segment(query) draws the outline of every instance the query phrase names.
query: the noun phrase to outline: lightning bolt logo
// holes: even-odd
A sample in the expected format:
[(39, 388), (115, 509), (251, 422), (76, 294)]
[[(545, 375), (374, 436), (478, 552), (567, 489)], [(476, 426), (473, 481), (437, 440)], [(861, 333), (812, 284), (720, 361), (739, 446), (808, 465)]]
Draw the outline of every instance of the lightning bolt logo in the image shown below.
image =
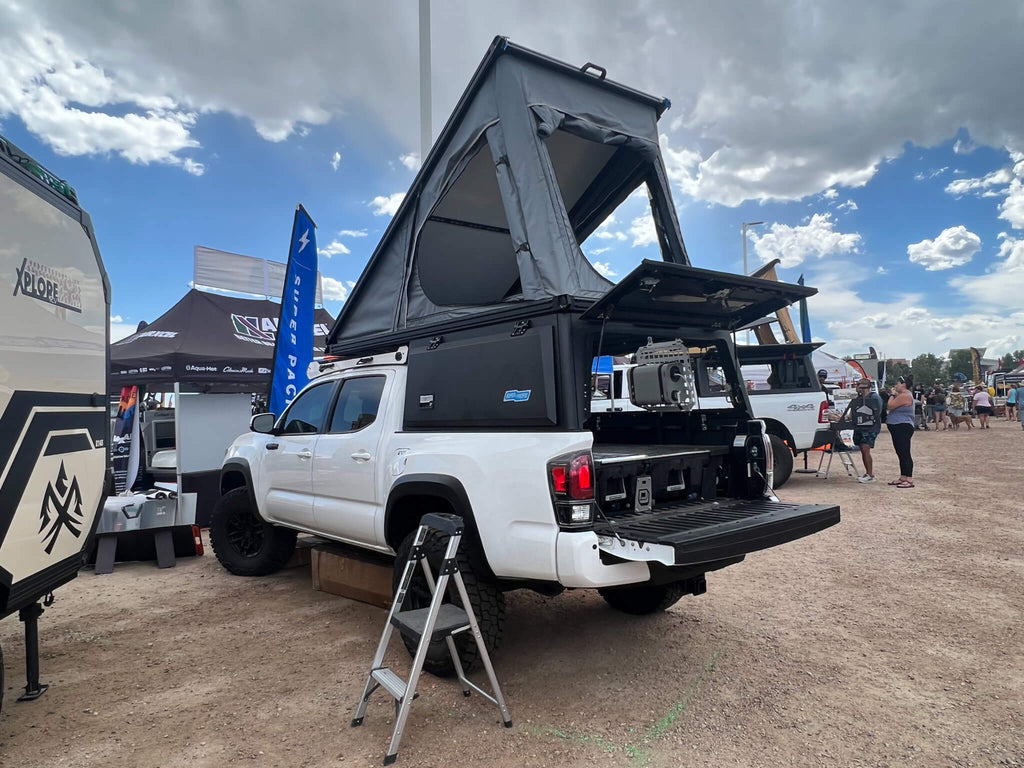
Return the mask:
[(299, 239), (301, 245), (299, 252), (300, 254), (309, 243), (308, 233), (309, 234), (308, 228), (302, 235)]

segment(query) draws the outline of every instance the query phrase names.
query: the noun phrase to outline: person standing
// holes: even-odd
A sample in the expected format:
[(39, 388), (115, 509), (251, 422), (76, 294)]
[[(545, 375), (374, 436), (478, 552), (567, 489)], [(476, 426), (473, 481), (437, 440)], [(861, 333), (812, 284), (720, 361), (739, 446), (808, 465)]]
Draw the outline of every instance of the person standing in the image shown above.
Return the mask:
[(913, 475), (913, 461), (911, 455), (911, 442), (914, 432), (914, 403), (910, 390), (913, 385), (912, 376), (899, 377), (886, 405), (887, 411), (887, 425), (900, 466), (900, 478), (888, 484), (900, 488), (914, 488)]
[(856, 383), (857, 394), (849, 403), (841, 420), (851, 422), (853, 426), (853, 441), (860, 449), (866, 473), (858, 478), (859, 483), (875, 483), (876, 479), (873, 474), (873, 460), (871, 452), (881, 428), (882, 399), (872, 391), (871, 379), (863, 378)]
[(1024, 410), (1020, 407), (1024, 402), (1024, 381), (1022, 381), (1015, 390), (1016, 394), (1017, 412), (1019, 418), (1023, 429), (1024, 429)]
[(973, 396), (974, 407), (979, 419), (981, 429), (989, 429), (988, 420), (993, 410), (993, 403), (990, 395), (984, 386), (979, 386)]
[(946, 405), (947, 395), (945, 390), (940, 381), (936, 379), (932, 392), (934, 423), (937, 432), (941, 423), (943, 431), (948, 428), (946, 417)]
[(1016, 420), (1017, 414), (1017, 388), (1010, 388), (1007, 395), (1006, 406), (1006, 416), (1007, 420)]
[[(964, 395), (961, 391), (959, 384), (953, 384), (948, 400), (948, 412), (951, 417), (960, 418), (963, 414), (965, 409), (966, 403)], [(971, 425), (968, 421), (968, 429), (971, 429)]]

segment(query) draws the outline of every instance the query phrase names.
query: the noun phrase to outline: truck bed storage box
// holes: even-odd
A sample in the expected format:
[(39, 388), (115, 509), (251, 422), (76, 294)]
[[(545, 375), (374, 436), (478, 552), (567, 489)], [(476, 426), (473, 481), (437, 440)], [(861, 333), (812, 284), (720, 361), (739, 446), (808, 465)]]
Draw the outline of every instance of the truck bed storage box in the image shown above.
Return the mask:
[(555, 316), (546, 316), (426, 337), (410, 343), (404, 425), (407, 429), (555, 427), (558, 423), (556, 380), (556, 337)]

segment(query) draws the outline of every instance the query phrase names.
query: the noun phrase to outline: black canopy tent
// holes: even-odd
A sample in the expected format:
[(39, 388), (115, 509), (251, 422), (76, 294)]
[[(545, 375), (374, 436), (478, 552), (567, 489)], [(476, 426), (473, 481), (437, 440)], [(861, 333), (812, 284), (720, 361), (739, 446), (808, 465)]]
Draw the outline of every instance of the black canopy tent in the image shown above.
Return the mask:
[[(174, 410), (162, 409), (146, 414), (143, 430), (148, 467), (151, 452), (174, 448), (174, 466), (164, 466), (164, 473), (176, 478), (180, 495), (179, 508), (190, 509), (190, 495), (194, 494), (194, 523), (208, 526), (212, 509), (220, 495), (219, 469), (224, 450), (234, 437), (244, 431), (250, 414), (249, 393), (268, 393), (281, 305), (268, 299), (242, 298), (192, 289), (178, 303), (142, 330), (111, 345), (111, 390), (116, 393), (121, 387), (136, 385), (155, 391), (202, 394), (176, 399)], [(314, 354), (323, 354), (324, 339), (334, 319), (322, 308), (314, 311)], [(157, 428), (160, 423), (173, 427), (174, 441), (163, 445)], [(191, 512), (184, 512), (185, 522), (193, 522)]]
[[(280, 304), (266, 299), (239, 298), (192, 289), (174, 306), (142, 330), (111, 345), (111, 389), (117, 392), (122, 386), (141, 385), (152, 389), (169, 388), (177, 383), (182, 391), (214, 393), (245, 393), (266, 392), (269, 387)], [(324, 308), (315, 310), (314, 344), (315, 354), (322, 354), (326, 334), (334, 320)]]

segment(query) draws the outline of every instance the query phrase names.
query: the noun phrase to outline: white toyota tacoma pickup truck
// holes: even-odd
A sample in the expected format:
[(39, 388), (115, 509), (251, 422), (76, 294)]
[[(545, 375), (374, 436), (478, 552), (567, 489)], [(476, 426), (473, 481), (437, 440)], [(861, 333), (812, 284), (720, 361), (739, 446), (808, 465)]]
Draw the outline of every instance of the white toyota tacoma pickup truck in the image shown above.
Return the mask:
[[(742, 561), (747, 554), (813, 534), (840, 521), (838, 506), (782, 503), (772, 493), (772, 440), (753, 413), (733, 344), (735, 331), (816, 291), (812, 288), (693, 267), (682, 240), (659, 144), (657, 122), (669, 103), (614, 82), (596, 65), (570, 66), (496, 38), (347, 299), (326, 343), (331, 358), (282, 414), (254, 416), (252, 430), (231, 445), (220, 473), (222, 498), (211, 519), (211, 542), (220, 561), (234, 574), (270, 574), (287, 560), (299, 530), (404, 558), (421, 517), (428, 512), (454, 512), (466, 521), (459, 566), (488, 648), (499, 645), (506, 591), (523, 588), (553, 595), (566, 588), (596, 588), (612, 607), (634, 614), (652, 613), (706, 589), (705, 574)], [(648, 199), (661, 260), (646, 260), (613, 285), (588, 262), (580, 247), (621, 204), (639, 194)], [(593, 359), (632, 355), (630, 397), (636, 411), (600, 413), (591, 411)], [(441, 642), (425, 664), (429, 671), (446, 673), (452, 660)], [(460, 635), (461, 656), (470, 667), (475, 661), (475, 642)], [(411, 608), (426, 605), (426, 585), (414, 581)], [(426, 545), (435, 567), (443, 551), (433, 538)], [(715, 375), (696, 361), (716, 359)], [(715, 408), (701, 408), (699, 398), (718, 400)]]

